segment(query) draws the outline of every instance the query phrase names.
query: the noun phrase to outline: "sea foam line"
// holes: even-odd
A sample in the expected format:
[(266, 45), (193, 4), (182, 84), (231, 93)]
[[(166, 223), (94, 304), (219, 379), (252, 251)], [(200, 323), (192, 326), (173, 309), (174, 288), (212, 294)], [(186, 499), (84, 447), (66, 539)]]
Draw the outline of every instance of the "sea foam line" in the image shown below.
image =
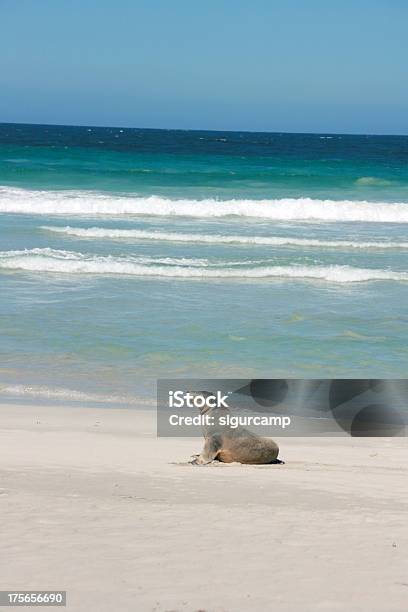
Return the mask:
[(262, 218), (279, 221), (293, 220), (335, 222), (357, 222), (408, 223), (408, 204), (359, 201), (340, 201), (305, 198), (290, 199), (292, 198), (261, 200), (239, 199), (225, 200), (205, 199), (201, 200), (185, 199), (173, 200), (156, 196), (142, 197), (117, 196), (83, 191), (35, 191), (15, 188), (4, 187), (0, 189), (0, 213), (15, 213), (70, 216), (75, 215), (91, 216), (96, 215), (134, 215), (157, 216), (181, 216), (203, 218), (234, 216), (246, 218)]
[(33, 385), (9, 384), (0, 384), (0, 394), (16, 396), (26, 396), (35, 398), (89, 402), (124, 404), (152, 404), (153, 401), (126, 395), (105, 395), (92, 393), (88, 393), (71, 389)]
[(23, 251), (10, 251), (0, 252), (0, 269), (69, 274), (122, 275), (144, 277), (155, 277), (203, 279), (255, 279), (280, 278), (306, 280), (320, 280), (338, 283), (347, 283), (383, 280), (408, 281), (408, 273), (385, 270), (357, 268), (345, 265), (315, 266), (304, 266), (300, 265), (284, 266), (245, 267), (239, 268), (227, 267), (223, 268), (206, 266), (154, 265), (139, 264), (134, 258), (121, 257), (86, 255), (71, 252), (48, 249), (32, 249)]
[[(130, 263), (141, 264), (151, 264), (200, 266), (213, 265), (207, 258), (164, 257), (138, 256), (133, 256), (125, 258), (116, 258), (110, 255), (97, 257), (89, 254), (81, 254), (83, 253), (44, 247), (46, 248), (38, 248), (19, 250), (13, 250), (0, 252), (0, 263), (3, 258), (6, 261), (15, 257), (21, 257), (35, 256), (48, 257), (54, 260), (71, 261), (91, 261), (95, 259), (111, 262), (117, 260), (125, 260)], [(231, 262), (232, 265), (237, 262)]]
[(367, 242), (345, 241), (339, 240), (335, 241), (314, 239), (305, 239), (290, 237), (264, 236), (253, 236), (190, 234), (171, 232), (150, 231), (130, 229), (114, 229), (93, 227), (89, 228), (70, 227), (42, 226), (41, 229), (55, 233), (60, 233), (86, 239), (99, 239), (104, 238), (116, 240), (124, 239), (153, 240), (175, 242), (219, 244), (233, 244), (273, 246), (295, 246), (325, 248), (349, 248), (362, 249), (366, 248), (381, 249), (408, 249), (408, 242)]

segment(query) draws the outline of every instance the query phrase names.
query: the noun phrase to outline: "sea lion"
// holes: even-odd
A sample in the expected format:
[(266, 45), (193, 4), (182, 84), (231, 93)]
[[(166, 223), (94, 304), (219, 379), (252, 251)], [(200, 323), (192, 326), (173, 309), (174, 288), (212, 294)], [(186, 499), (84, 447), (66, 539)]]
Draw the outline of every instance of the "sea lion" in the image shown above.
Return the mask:
[[(231, 411), (224, 407), (210, 407), (205, 404), (199, 409), (202, 416), (214, 417), (214, 424), (203, 424), (202, 428), (205, 441), (203, 449), (199, 455), (193, 455), (191, 463), (197, 465), (204, 465), (216, 461), (227, 463), (238, 462), (242, 464), (260, 464), (285, 463), (278, 459), (279, 448), (276, 442), (269, 438), (259, 436), (242, 427), (232, 428), (227, 425), (222, 425), (218, 422), (220, 417), (230, 415)], [(193, 395), (207, 398), (213, 394), (202, 392)]]

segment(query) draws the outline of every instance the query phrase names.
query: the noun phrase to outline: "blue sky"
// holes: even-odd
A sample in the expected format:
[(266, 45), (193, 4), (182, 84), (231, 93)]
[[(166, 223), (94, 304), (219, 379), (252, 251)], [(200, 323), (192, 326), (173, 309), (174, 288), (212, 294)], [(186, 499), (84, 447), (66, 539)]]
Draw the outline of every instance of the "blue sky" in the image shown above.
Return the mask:
[(197, 129), (408, 134), (408, 2), (404, 0), (16, 0), (0, 0), (0, 121)]

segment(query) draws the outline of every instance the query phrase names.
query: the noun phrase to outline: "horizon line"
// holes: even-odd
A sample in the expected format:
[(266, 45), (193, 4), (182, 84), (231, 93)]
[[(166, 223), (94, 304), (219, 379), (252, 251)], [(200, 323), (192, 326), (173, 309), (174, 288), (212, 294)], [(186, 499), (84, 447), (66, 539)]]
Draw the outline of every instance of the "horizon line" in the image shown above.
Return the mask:
[(145, 127), (139, 127), (124, 125), (107, 125), (63, 123), (41, 123), (0, 121), (0, 125), (21, 125), (32, 126), (55, 127), (73, 127), (94, 128), (117, 129), (162, 131), (195, 132), (235, 133), (258, 134), (285, 134), (320, 135), (338, 136), (393, 137), (407, 137), (408, 134), (386, 133), (341, 132), (321, 131), (323, 132), (295, 131), (287, 131), (275, 130), (271, 131), (259, 130), (206, 129), (200, 128), (167, 128)]

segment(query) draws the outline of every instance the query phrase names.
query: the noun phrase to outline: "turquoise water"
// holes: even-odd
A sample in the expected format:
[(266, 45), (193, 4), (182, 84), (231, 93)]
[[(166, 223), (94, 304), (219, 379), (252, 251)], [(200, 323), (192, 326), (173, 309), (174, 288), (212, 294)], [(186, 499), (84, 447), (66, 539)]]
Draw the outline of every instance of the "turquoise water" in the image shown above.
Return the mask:
[(1, 392), (31, 396), (106, 398), (116, 402), (153, 394), (156, 377), (406, 377), (408, 320), (408, 138), (322, 135), (230, 133), (8, 125), (0, 126), (0, 314)]

